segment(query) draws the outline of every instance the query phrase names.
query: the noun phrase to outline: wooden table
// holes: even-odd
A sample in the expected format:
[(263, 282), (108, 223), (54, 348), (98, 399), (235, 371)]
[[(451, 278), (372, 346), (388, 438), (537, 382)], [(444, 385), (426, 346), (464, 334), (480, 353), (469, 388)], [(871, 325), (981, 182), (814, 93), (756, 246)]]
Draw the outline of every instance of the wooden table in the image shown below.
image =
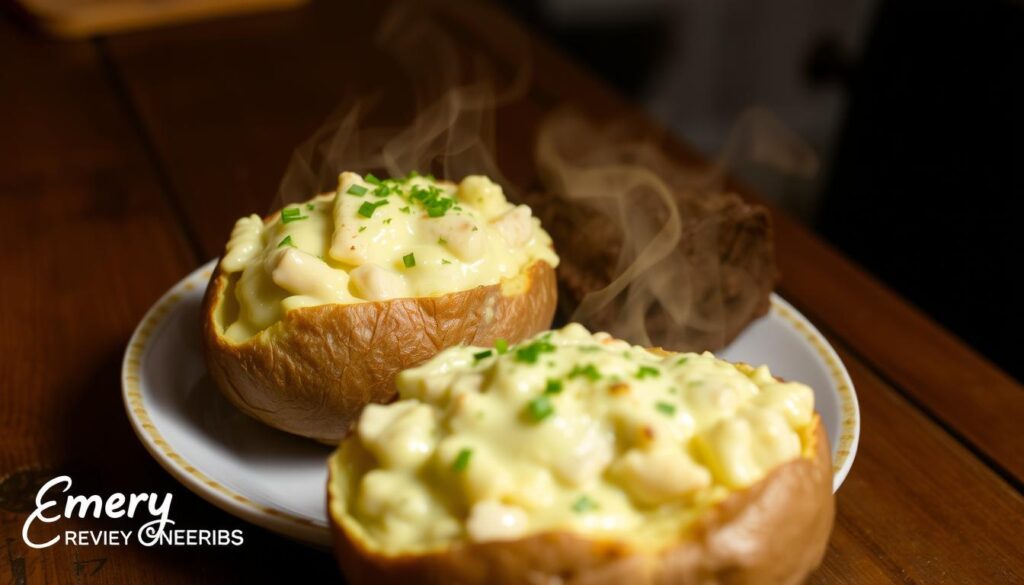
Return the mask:
[[(8, 20), (0, 21), (0, 192), (4, 307), (0, 319), (3, 359), (0, 405), (0, 583), (216, 583), (339, 579), (332, 557), (254, 528), (212, 507), (177, 484), (149, 457), (131, 432), (120, 401), (119, 366), (128, 336), (149, 305), (180, 277), (218, 254), (236, 216), (267, 210), (292, 149), (313, 131), (344, 94), (391, 84), (393, 68), (369, 40), (385, 6), (319, 2), (297, 12), (220, 21), (67, 44), (39, 40)], [(863, 420), (860, 452), (838, 498), (837, 522), (824, 563), (812, 583), (1024, 583), (1024, 441), (1019, 429), (1024, 416), (1024, 392), (1017, 383), (794, 221), (776, 211), (778, 257), (785, 277), (779, 291), (818, 325), (838, 349), (856, 384)], [(76, 493), (173, 492), (178, 525), (245, 528), (246, 542), (241, 548), (52, 547), (38, 551), (24, 545), (20, 532), (40, 480), (63, 472), (73, 475)], [(530, 142), (541, 114), (561, 103), (573, 104), (604, 120), (632, 108), (601, 83), (534, 38), (534, 74), (527, 95), (499, 111), (500, 160), (511, 181), (527, 185), (535, 181)], [(472, 28), (459, 11), (443, 18), (459, 44), (511, 70), (518, 54), (503, 37)], [(66, 523), (67, 529), (114, 529), (116, 522), (93, 519)], [(681, 162), (694, 159), (685, 146), (669, 140), (664, 148)]]

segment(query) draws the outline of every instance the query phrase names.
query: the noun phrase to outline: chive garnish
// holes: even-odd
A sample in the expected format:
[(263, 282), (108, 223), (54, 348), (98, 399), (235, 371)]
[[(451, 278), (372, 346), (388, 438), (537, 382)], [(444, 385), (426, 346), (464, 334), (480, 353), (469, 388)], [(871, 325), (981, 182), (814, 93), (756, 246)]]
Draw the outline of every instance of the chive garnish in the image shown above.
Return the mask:
[(455, 206), (455, 200), (444, 195), (441, 189), (436, 186), (422, 187), (418, 185), (414, 185), (410, 190), (410, 199), (418, 201), (422, 204), (427, 211), (429, 217), (435, 218), (443, 216), (448, 210)]
[(307, 210), (309, 210), (311, 211), (315, 209), (315, 205), (311, 203), (308, 203), (306, 206)]
[(409, 206), (405, 206), (401, 208), (400, 207), (400, 211), (407, 214), (411, 213), (411, 210)]
[(361, 226), (358, 228), (358, 232), (360, 233), (364, 231), (367, 227), (368, 226)]
[(545, 419), (554, 413), (554, 407), (547, 396), (542, 395), (528, 402), (526, 412), (530, 419), (535, 422), (539, 422)]
[(368, 189), (360, 185), (354, 184), (349, 187), (346, 193), (356, 196), (364, 196)]
[(278, 248), (282, 247), (287, 246), (295, 247), (291, 235), (289, 235), (280, 241), (277, 247)]
[(381, 180), (371, 173), (368, 173), (363, 180), (374, 185), (381, 185)]
[(601, 378), (601, 374), (593, 364), (587, 364), (584, 366), (577, 365), (570, 371), (569, 378), (575, 378), (581, 376), (585, 377), (592, 381), (595, 381)]
[(444, 264), (451, 264), (451, 261), (450, 261), (446, 259), (442, 259), (441, 263)]
[(676, 406), (672, 404), (665, 402), (658, 402), (655, 406), (656, 409), (662, 413), (668, 416), (673, 416), (676, 411)]
[(371, 203), (367, 201), (363, 203), (358, 210), (358, 214), (364, 217), (371, 219), (376, 209), (381, 206), (387, 204), (387, 199)]
[(681, 357), (676, 363), (676, 365), (680, 366), (686, 364), (689, 358), (687, 357)]
[(499, 354), (503, 354), (507, 352), (509, 347), (506, 339), (499, 338), (495, 340), (494, 346)]
[(439, 238), (437, 241), (438, 245), (444, 245), (448, 243), (444, 238)]
[(562, 382), (558, 380), (554, 379), (549, 379), (546, 384), (544, 392), (546, 394), (557, 394), (562, 392), (563, 386)]
[(536, 363), (541, 353), (551, 352), (555, 351), (555, 346), (545, 339), (541, 339), (519, 348), (516, 351), (516, 360), (525, 363)]
[(472, 450), (468, 448), (462, 448), (459, 452), (453, 462), (452, 467), (453, 471), (458, 472), (464, 471), (469, 465), (472, 454)]
[(281, 219), (282, 223), (287, 223), (308, 218), (308, 216), (301, 216), (301, 210), (297, 207), (291, 208), (282, 209), (281, 214)]
[(385, 224), (386, 225), (391, 223), (392, 219), (390, 217), (383, 220), (383, 224)]
[(640, 367), (635, 376), (638, 379), (642, 379), (650, 377), (656, 377), (660, 376), (661, 371), (654, 367), (648, 366), (640, 366)]
[(598, 508), (598, 503), (585, 495), (580, 495), (572, 505), (572, 510), (577, 513), (583, 513), (595, 510)]
[(376, 210), (377, 206), (373, 204), (368, 202), (364, 202), (358, 210), (359, 214), (367, 218), (371, 218)]
[(427, 207), (427, 212), (429, 217), (434, 218), (440, 217), (444, 215), (447, 210), (447, 207), (443, 205), (435, 205)]
[(474, 360), (477, 362), (481, 360), (489, 357), (493, 354), (492, 350), (487, 350), (481, 351), (473, 354)]
[(407, 268), (415, 267), (416, 263), (414, 253), (410, 253), (402, 257), (404, 266)]

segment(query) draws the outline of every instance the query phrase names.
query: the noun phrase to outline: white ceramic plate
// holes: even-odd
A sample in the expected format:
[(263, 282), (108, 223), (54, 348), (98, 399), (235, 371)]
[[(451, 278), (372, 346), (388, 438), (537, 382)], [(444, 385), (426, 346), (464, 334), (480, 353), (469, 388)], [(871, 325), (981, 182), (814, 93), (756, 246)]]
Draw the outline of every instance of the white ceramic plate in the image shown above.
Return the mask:
[[(156, 460), (185, 486), (213, 504), (252, 523), (305, 542), (327, 547), (330, 541), (325, 509), (326, 461), (330, 448), (274, 430), (243, 415), (224, 399), (209, 380), (200, 350), (200, 308), (204, 289), (215, 264), (211, 261), (178, 283), (153, 306), (136, 329), (127, 348), (122, 371), (123, 395), (128, 415), (139, 438)], [(730, 360), (769, 364), (774, 374), (809, 384), (815, 391), (816, 404), (828, 432), (834, 462), (834, 491), (842, 483), (854, 459), (859, 436), (859, 410), (852, 383), (839, 358), (818, 331), (788, 303), (773, 294), (771, 313), (750, 326), (721, 356)]]

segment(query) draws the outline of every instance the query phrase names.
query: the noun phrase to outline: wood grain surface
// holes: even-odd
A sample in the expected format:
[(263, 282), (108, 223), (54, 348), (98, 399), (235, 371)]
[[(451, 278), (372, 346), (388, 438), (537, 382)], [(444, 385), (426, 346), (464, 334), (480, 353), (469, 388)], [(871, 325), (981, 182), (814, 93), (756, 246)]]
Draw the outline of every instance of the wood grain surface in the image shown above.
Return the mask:
[[(53, 44), (33, 38), (9, 20), (0, 21), (0, 189), (5, 310), (0, 315), (4, 360), (0, 415), (0, 583), (187, 583), (337, 581), (331, 557), (249, 526), (191, 495), (153, 462), (133, 436), (120, 403), (119, 364), (128, 336), (151, 302), (189, 270), (218, 254), (236, 217), (269, 210), (290, 155), (344, 97), (375, 90), (402, 92), (393, 61), (371, 43), (386, 4), (316, 2), (296, 12), (219, 21), (73, 43)], [(1024, 540), (1024, 452), (1018, 423), (1024, 416), (1024, 393), (1019, 385), (797, 223), (775, 211), (782, 293), (827, 333), (850, 370), (862, 405), (862, 437), (858, 457), (838, 497), (837, 523), (824, 564), (812, 578), (814, 583), (1024, 583), (1021, 544)], [(68, 470), (84, 492), (172, 491), (180, 523), (246, 529), (246, 545), (236, 548), (53, 547), (37, 552), (22, 544), (21, 529), (38, 482)], [(531, 85), (521, 99), (498, 110), (499, 162), (512, 183), (528, 189), (537, 185), (532, 152), (534, 133), (543, 116), (554, 107), (570, 103), (605, 121), (636, 113), (635, 107), (526, 31), (534, 58)], [(518, 46), (509, 39), (477, 30), (464, 12), (443, 9), (439, 17), (463, 49), (494, 61), (503, 76), (518, 70)], [(681, 164), (700, 160), (685, 144), (662, 136), (660, 145)], [(116, 523), (92, 519), (73, 528), (116, 529)]]
[[(108, 71), (104, 56), (93, 43), (54, 44), (32, 38), (0, 19), (0, 119), (5, 135), (0, 144), (0, 195), (4, 220), (0, 240), (6, 252), (0, 256), (5, 306), (0, 316), (0, 338), (4, 354), (0, 397), (0, 584), (289, 582), (298, 574), (325, 581), (338, 579), (331, 557), (256, 529), (200, 500), (181, 487), (148, 456), (129, 426), (120, 397), (120, 366), (128, 337), (146, 310), (163, 292), (198, 264), (162, 185), (161, 175)], [(188, 547), (150, 549), (138, 546), (29, 549), (21, 539), (22, 528), (40, 483), (62, 473), (73, 476), (75, 493), (173, 492), (175, 519), (185, 525), (245, 529), (247, 543), (239, 549)], [(61, 521), (62, 530), (123, 530), (116, 520)]]

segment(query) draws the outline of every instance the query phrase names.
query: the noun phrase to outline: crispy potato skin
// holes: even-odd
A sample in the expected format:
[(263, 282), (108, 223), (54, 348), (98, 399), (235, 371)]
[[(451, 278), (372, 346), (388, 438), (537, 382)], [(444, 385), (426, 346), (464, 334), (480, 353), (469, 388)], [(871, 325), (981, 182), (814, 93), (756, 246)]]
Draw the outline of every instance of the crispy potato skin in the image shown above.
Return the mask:
[(398, 299), (345, 305), (331, 304), (291, 310), (281, 321), (238, 345), (223, 337), (223, 326), (217, 322), (216, 310), (227, 291), (228, 277), (217, 269), (211, 277), (202, 308), (204, 353), (210, 375), (223, 394), (242, 411), (275, 428), (335, 445), (368, 402), (389, 403), (395, 396), (393, 378), (398, 372), (427, 360), (444, 348), (459, 344), (491, 345), (500, 337), (513, 343), (550, 327), (556, 304), (555, 271), (546, 262), (537, 261), (524, 268), (517, 291), (504, 290), (501, 283), (435, 297)]
[(455, 584), (487, 584), (656, 585), (716, 585), (793, 584), (802, 582), (822, 560), (834, 519), (834, 503), (829, 445), (822, 426), (816, 416), (813, 434), (814, 458), (802, 458), (779, 467), (754, 486), (730, 496), (698, 521), (685, 541), (661, 551), (639, 551), (622, 542), (593, 540), (568, 533), (545, 533), (514, 541), (463, 544), (443, 551), (414, 555), (386, 556), (372, 551), (342, 528), (330, 488), (328, 492), (328, 514), (331, 521), (335, 553), (346, 579), (354, 585), (385, 585), (405, 583)]

